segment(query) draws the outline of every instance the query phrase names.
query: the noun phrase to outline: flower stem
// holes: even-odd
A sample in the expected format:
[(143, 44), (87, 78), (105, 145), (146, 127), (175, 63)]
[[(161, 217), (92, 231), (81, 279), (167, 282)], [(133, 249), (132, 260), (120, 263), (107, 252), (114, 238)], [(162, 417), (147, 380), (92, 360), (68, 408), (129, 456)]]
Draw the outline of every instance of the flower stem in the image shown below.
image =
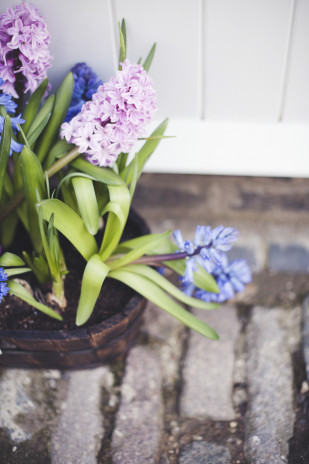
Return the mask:
[[(54, 163), (51, 167), (45, 171), (49, 179), (58, 172), (64, 167), (80, 155), (77, 148), (75, 148), (60, 159)], [(0, 223), (4, 219), (22, 203), (24, 199), (24, 192), (22, 188), (13, 196), (7, 204), (0, 212)]]

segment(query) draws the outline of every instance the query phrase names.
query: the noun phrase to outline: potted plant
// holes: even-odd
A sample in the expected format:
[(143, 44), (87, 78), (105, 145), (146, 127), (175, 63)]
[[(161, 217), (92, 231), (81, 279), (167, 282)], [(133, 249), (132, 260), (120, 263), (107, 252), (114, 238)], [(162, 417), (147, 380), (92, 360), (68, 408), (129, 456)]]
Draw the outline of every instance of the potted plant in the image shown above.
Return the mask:
[[(1, 245), (0, 270), (0, 366), (84, 367), (93, 366), (123, 355), (134, 341), (147, 298), (189, 327), (212, 339), (218, 339), (218, 334), (188, 311), (178, 302), (206, 310), (218, 308), (218, 304), (242, 290), (251, 277), (247, 264), (240, 260), (228, 263), (226, 253), (238, 235), (234, 228), (197, 226), (194, 241), (184, 240), (178, 230), (171, 239), (169, 231), (152, 235), (143, 220), (130, 208), (137, 183), (145, 164), (165, 134), (167, 120), (163, 121), (150, 136), (146, 136), (146, 128), (157, 107), (154, 85), (148, 73), (155, 50), (155, 44), (143, 64), (130, 62), (126, 56), (126, 32), (124, 20), (120, 27), (120, 51), (119, 68), (108, 82), (102, 83), (85, 63), (79, 63), (66, 76), (55, 94), (50, 94), (47, 73), (51, 63), (47, 25), (35, 7), (24, 3), (0, 15), (1, 46), (0, 67), (0, 241)], [(181, 288), (177, 288), (163, 275), (166, 268), (180, 276)], [(143, 140), (143, 144), (133, 156), (129, 156), (138, 140)]]

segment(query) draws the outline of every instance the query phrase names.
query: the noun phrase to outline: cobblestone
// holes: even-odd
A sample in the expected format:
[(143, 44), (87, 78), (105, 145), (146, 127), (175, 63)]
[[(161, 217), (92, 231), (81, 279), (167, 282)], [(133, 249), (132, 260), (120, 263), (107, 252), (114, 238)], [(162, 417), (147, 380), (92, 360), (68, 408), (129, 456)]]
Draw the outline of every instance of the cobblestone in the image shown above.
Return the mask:
[(200, 442), (194, 442), (191, 444), (187, 445), (182, 448), (179, 461), (179, 464), (229, 464), (231, 457), (228, 448), (214, 443)]
[[(308, 395), (309, 371), (309, 296), (303, 304), (301, 327), (299, 302), (308, 292), (309, 251), (308, 220), (309, 180), (295, 179), (270, 179), (205, 176), (177, 176), (148, 174), (142, 177), (138, 187), (135, 206), (150, 224), (153, 232), (181, 228), (185, 237), (194, 232), (195, 224), (230, 225), (240, 230), (240, 237), (229, 258), (246, 258), (255, 273), (252, 284), (232, 302), (213, 312), (195, 312), (219, 332), (221, 339), (217, 342), (209, 341), (186, 329), (163, 311), (149, 304), (138, 343), (130, 352), (125, 363), (125, 372), (119, 387), (109, 366), (88, 370), (69, 372), (44, 370), (0, 369), (0, 462), (7, 464), (34, 464), (105, 463), (104, 446), (113, 463), (130, 464), (148, 463), (173, 464), (205, 463), (214, 464), (270, 464), (287, 462), (289, 439), (293, 433), (296, 407), (295, 392), (300, 392), (303, 399)], [(293, 366), (301, 377), (296, 390)], [(106, 390), (110, 393), (107, 403), (102, 404)], [(293, 356), (297, 351), (303, 358)]]
[(302, 350), (305, 363), (306, 373), (307, 382), (309, 382), (309, 295), (305, 300), (302, 307)]
[(249, 404), (246, 416), (246, 431), (245, 450), (248, 461), (253, 464), (275, 464), (285, 462), (288, 451), (288, 441), (293, 432), (294, 415), (293, 402), (293, 370), (290, 349), (288, 342), (288, 328), (282, 327), (281, 321), (285, 319), (286, 311), (281, 309), (273, 309), (256, 307), (253, 312), (253, 316), (247, 331), (247, 378), (249, 389)]
[(134, 463), (136, 464), (155, 463), (158, 450), (162, 424), (162, 413), (161, 382), (160, 359), (159, 354), (148, 347), (136, 346), (131, 351), (127, 360), (126, 371), (123, 380), (121, 391), (121, 403), (117, 414), (115, 427), (112, 441), (113, 459), (113, 463), (118, 464), (127, 464)]
[(226, 306), (214, 311), (195, 311), (199, 318), (213, 327), (220, 333), (220, 342), (214, 342), (204, 338), (194, 332), (190, 333), (188, 350), (183, 369), (183, 389), (180, 406), (182, 416), (195, 417), (206, 417), (218, 420), (230, 420), (234, 418), (235, 414), (232, 403), (232, 380), (234, 363), (235, 359), (234, 356), (235, 344), (240, 330), (240, 326), (235, 307), (231, 306)]
[(85, 464), (97, 464), (96, 456), (99, 450), (104, 431), (103, 426), (103, 418), (100, 411), (101, 388), (104, 384), (110, 386), (110, 370), (106, 367), (101, 367), (87, 371), (76, 371), (69, 373), (69, 379), (67, 395), (65, 400), (62, 404), (60, 418), (52, 436), (51, 448), (52, 464), (74, 464), (79, 462)]

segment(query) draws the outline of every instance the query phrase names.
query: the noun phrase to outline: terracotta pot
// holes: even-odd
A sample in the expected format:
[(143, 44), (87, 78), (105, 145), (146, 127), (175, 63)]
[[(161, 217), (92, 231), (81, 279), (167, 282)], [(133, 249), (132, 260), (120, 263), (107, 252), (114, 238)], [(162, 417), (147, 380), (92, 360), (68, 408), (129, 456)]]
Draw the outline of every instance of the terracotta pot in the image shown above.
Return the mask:
[[(69, 369), (94, 367), (114, 360), (123, 358), (134, 342), (142, 321), (141, 317), (146, 305), (146, 300), (135, 292), (126, 305), (110, 318), (96, 325), (86, 328), (77, 328), (73, 330), (6, 330), (0, 329), (0, 366), (30, 368), (38, 367), (43, 368)], [(133, 212), (129, 216), (139, 231), (139, 235), (149, 233), (149, 228), (140, 216)]]

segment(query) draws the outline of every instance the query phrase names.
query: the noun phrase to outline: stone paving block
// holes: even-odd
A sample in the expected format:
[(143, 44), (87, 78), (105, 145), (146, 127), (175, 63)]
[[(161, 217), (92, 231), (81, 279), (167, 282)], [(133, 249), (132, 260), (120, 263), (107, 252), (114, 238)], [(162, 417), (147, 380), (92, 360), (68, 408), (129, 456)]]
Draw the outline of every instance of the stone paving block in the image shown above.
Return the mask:
[(157, 352), (146, 346), (136, 346), (130, 352), (127, 359), (126, 369), (121, 389), (121, 402), (117, 413), (115, 427), (112, 439), (113, 464), (136, 464), (155, 463), (158, 449), (163, 421), (163, 410), (161, 394), (161, 382), (160, 357)]
[(28, 462), (46, 463), (50, 461), (50, 442), (51, 432), (56, 423), (60, 403), (65, 396), (66, 388), (66, 383), (59, 371), (55, 370), (0, 369), (0, 462), (13, 464), (24, 462), (27, 455)]
[(297, 272), (309, 272), (309, 251), (305, 247), (298, 245), (292, 244), (287, 246), (275, 244), (271, 244), (269, 248), (269, 269), (278, 271)]
[(232, 403), (232, 382), (234, 362), (235, 358), (234, 351), (235, 344), (240, 330), (240, 323), (238, 319), (235, 307), (227, 305), (213, 311), (200, 311), (194, 310), (194, 314), (215, 329), (220, 334), (220, 341), (213, 341), (205, 338), (193, 331), (190, 334), (187, 353), (184, 364), (183, 373), (183, 390), (181, 396), (180, 407), (182, 416), (195, 417), (206, 417), (217, 420), (232, 420), (235, 416)]
[(163, 310), (152, 303), (148, 301), (147, 307), (144, 313), (143, 318), (143, 324), (141, 328), (141, 332), (146, 334), (151, 337), (155, 338), (162, 342), (168, 342), (170, 335), (177, 327), (182, 326), (176, 319), (168, 314)]
[(65, 401), (62, 405), (62, 409), (57, 426), (53, 434), (51, 450), (52, 458), (52, 464), (74, 464), (78, 463), (89, 464), (97, 464), (97, 454), (100, 449), (104, 432), (103, 425), (103, 418), (100, 410), (101, 390), (103, 386), (110, 387), (112, 374), (108, 367), (100, 367), (90, 370), (79, 370), (68, 373), (69, 380), (67, 396)]
[(229, 464), (231, 460), (230, 452), (225, 446), (219, 445), (215, 443), (199, 442), (196, 441), (183, 447), (180, 453), (179, 464)]
[(282, 309), (272, 309), (257, 307), (253, 311), (252, 318), (247, 329), (247, 376), (249, 401), (245, 425), (245, 453), (250, 464), (278, 464), (286, 461), (288, 450), (288, 441), (293, 433), (294, 416), (293, 403), (293, 370), (290, 350), (292, 345), (289, 341), (289, 330), (293, 331), (292, 322), (287, 311)]
[(307, 382), (309, 382), (309, 296), (307, 296), (303, 303), (302, 310), (302, 350), (305, 363), (306, 367), (306, 372)]

